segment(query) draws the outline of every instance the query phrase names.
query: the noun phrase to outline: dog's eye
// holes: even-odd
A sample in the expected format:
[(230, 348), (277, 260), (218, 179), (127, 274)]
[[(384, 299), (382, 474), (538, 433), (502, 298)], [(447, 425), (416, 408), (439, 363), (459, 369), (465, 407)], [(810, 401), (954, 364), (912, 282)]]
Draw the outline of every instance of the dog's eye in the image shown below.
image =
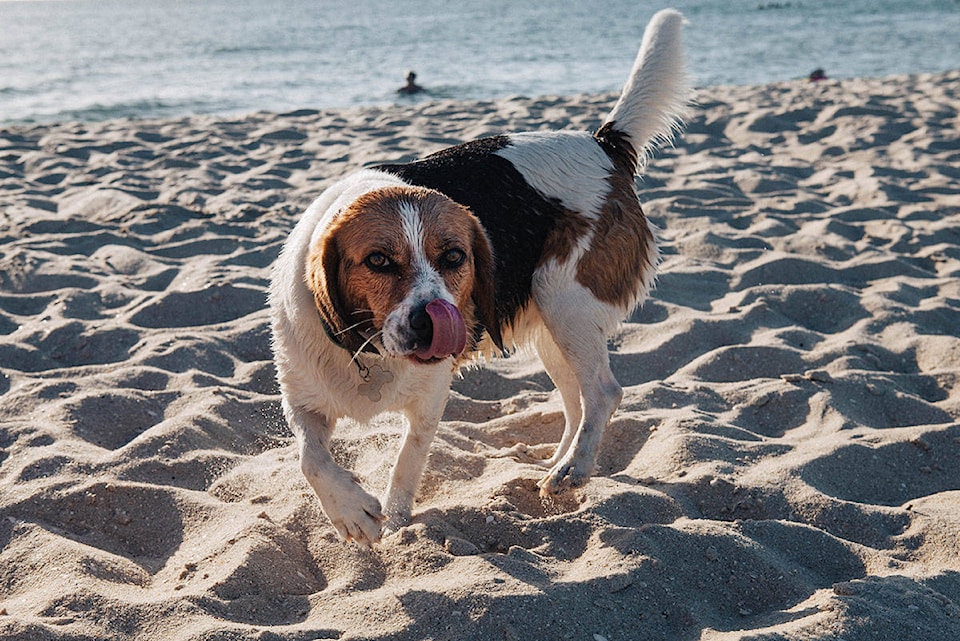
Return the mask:
[(441, 255), (439, 263), (441, 268), (448, 269), (454, 269), (460, 267), (466, 261), (466, 253), (460, 249), (455, 248), (447, 251)]
[(382, 273), (394, 270), (395, 264), (391, 259), (381, 252), (373, 252), (364, 259), (364, 264), (373, 271)]

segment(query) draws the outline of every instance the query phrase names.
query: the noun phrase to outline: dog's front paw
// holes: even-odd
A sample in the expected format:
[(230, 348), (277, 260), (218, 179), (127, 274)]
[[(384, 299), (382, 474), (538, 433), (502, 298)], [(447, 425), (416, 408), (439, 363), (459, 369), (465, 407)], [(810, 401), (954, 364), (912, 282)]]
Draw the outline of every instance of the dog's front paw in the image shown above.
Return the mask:
[(395, 487), (391, 486), (385, 499), (386, 513), (386, 520), (384, 526), (384, 533), (385, 535), (397, 532), (402, 528), (410, 524), (412, 516), (413, 498), (411, 494), (399, 490)]
[(382, 512), (379, 500), (370, 495), (354, 483), (350, 491), (342, 492), (337, 497), (331, 497), (326, 501), (322, 501), (324, 511), (342, 538), (369, 547), (380, 541), (383, 524), (386, 518)]
[(585, 464), (566, 458), (554, 466), (546, 476), (537, 483), (540, 490), (540, 495), (545, 498), (560, 494), (570, 489), (580, 487), (586, 484), (590, 477), (591, 469), (587, 469)]
[(406, 515), (400, 514), (388, 514), (383, 528), (383, 533), (385, 537), (395, 533), (411, 523), (411, 517), (408, 512)]

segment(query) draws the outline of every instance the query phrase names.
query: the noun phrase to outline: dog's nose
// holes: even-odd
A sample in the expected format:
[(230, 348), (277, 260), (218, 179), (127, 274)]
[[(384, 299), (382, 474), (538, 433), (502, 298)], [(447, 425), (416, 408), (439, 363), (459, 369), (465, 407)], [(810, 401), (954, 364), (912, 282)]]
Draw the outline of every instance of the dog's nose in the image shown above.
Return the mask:
[(423, 345), (428, 345), (432, 342), (433, 328), (433, 324), (430, 316), (424, 306), (413, 312), (410, 317), (409, 326), (413, 333), (418, 344)]

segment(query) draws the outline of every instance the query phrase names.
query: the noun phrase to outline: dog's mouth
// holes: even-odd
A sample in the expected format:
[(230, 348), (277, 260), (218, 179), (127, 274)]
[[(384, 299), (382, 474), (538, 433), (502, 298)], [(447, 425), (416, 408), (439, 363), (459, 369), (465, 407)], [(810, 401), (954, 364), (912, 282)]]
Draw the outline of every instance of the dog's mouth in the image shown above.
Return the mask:
[(448, 301), (441, 299), (435, 299), (425, 306), (426, 317), (424, 320), (430, 323), (431, 327), (429, 344), (425, 343), (417, 347), (411, 356), (417, 362), (426, 364), (433, 363), (443, 360), (450, 356), (457, 356), (463, 351), (466, 345), (466, 326), (458, 308)]

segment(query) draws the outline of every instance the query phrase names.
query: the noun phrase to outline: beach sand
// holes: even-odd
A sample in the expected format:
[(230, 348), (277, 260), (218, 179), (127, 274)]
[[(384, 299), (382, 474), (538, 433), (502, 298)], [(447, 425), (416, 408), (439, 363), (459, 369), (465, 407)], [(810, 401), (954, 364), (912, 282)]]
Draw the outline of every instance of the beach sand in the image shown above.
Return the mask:
[[(300, 212), (337, 176), (372, 162), (408, 160), (467, 139), (514, 130), (596, 127), (616, 96), (552, 97), (159, 121), (0, 127), (0, 637), (9, 640), (312, 640), (316, 639), (653, 641), (960, 640), (960, 71), (935, 75), (701, 89), (684, 137), (655, 156), (637, 187), (648, 214), (661, 230), (664, 258), (657, 289), (613, 341), (612, 364), (626, 394), (604, 437), (598, 472), (585, 488), (551, 502), (541, 502), (535, 486), (542, 469), (489, 455), (516, 442), (556, 442), (562, 429), (559, 399), (538, 361), (523, 354), (465, 373), (453, 391), (421, 485), (413, 524), (371, 550), (340, 542), (304, 479), (279, 409), (265, 303), (270, 266)], [(372, 491), (382, 493), (403, 424), (388, 415), (370, 426), (342, 423), (333, 450)]]

